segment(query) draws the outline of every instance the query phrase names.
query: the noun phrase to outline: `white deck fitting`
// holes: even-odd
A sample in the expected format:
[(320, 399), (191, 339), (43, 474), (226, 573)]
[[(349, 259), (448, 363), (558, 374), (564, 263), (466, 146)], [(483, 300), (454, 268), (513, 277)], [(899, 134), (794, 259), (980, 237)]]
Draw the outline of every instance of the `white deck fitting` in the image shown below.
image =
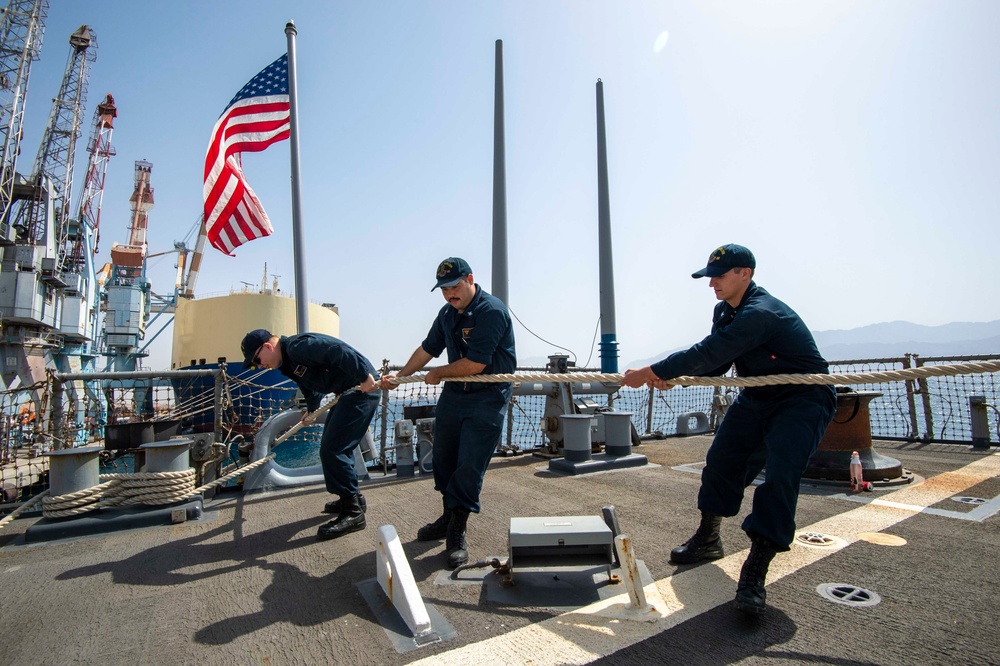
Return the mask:
[(377, 580), (385, 594), (415, 637), (425, 635), (432, 631), (431, 623), (427, 609), (421, 597), (395, 528), (391, 525), (385, 525), (378, 528), (376, 554)]

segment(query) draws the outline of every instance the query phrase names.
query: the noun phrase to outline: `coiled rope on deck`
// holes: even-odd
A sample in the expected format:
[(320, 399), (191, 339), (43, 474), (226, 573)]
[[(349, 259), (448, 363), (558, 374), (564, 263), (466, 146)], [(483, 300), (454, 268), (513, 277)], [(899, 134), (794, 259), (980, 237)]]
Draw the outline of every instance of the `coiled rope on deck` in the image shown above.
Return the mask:
[(193, 468), (172, 472), (149, 472), (129, 474), (105, 474), (100, 476), (102, 483), (82, 490), (53, 497), (47, 491), (23, 505), (0, 521), (0, 528), (31, 507), (42, 501), (44, 518), (59, 518), (85, 514), (100, 508), (140, 504), (156, 506), (176, 503), (197, 497), (209, 490), (270, 461), (275, 457), (273, 453), (258, 460), (238, 468), (230, 473), (198, 488), (194, 488), (195, 472)]
[(44, 497), (42, 501), (43, 517), (50, 518), (66, 517), (86, 513), (98, 508), (98, 504), (103, 496), (105, 490), (112, 488), (118, 480), (110, 480), (96, 486), (61, 495)]
[(110, 483), (117, 483), (103, 497), (101, 506), (113, 506), (137, 504), (160, 505), (175, 503), (192, 496), (195, 485), (195, 469), (189, 468), (181, 471), (163, 472), (145, 472), (117, 475)]

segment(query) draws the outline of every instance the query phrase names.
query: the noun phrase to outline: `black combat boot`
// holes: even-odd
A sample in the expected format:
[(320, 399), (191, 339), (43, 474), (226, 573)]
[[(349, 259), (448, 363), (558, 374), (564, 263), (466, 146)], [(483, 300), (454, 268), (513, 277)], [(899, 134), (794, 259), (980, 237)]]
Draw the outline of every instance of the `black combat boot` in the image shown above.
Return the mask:
[(442, 498), (443, 512), (441, 516), (433, 522), (429, 523), (418, 529), (417, 536), (417, 540), (422, 541), (429, 541), (444, 538), (447, 534), (448, 529), (452, 516), (452, 510), (448, 507), (444, 498)]
[(468, 518), (470, 513), (465, 507), (457, 507), (452, 510), (451, 520), (448, 525), (446, 539), (447, 568), (454, 569), (468, 562), (467, 544), (465, 538)]
[[(341, 499), (336, 499), (325, 504), (323, 511), (323, 513), (340, 515), (341, 510)], [(359, 491), (358, 495), (362, 511), (366, 512), (367, 505), (364, 497)]]
[(345, 496), (340, 498), (341, 509), (338, 518), (319, 527), (317, 537), (320, 540), (333, 539), (357, 531), (363, 530), (366, 526), (365, 512), (362, 508), (360, 494)]
[(765, 588), (765, 579), (770, 563), (777, 553), (777, 549), (767, 540), (758, 536), (751, 536), (752, 544), (749, 554), (742, 568), (735, 599), (735, 605), (738, 610), (751, 615), (761, 615), (765, 610), (766, 593)]
[(719, 533), (722, 517), (703, 512), (700, 525), (693, 537), (679, 547), (674, 548), (671, 552), (670, 561), (681, 564), (689, 564), (705, 560), (712, 560), (724, 557), (724, 551)]

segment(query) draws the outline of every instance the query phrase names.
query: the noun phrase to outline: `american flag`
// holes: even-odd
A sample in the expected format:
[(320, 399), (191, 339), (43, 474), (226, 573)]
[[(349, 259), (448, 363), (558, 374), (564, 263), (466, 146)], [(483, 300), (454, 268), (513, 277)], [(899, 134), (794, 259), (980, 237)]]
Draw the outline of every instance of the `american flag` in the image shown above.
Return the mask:
[(247, 182), (241, 166), (241, 153), (245, 151), (261, 152), (274, 143), (287, 139), (290, 133), (290, 116), (287, 53), (276, 60), (250, 80), (233, 98), (215, 125), (207, 151), (204, 176), (204, 218), (209, 242), (223, 253), (234, 257), (233, 250), (245, 242), (272, 234), (273, 228), (259, 200)]

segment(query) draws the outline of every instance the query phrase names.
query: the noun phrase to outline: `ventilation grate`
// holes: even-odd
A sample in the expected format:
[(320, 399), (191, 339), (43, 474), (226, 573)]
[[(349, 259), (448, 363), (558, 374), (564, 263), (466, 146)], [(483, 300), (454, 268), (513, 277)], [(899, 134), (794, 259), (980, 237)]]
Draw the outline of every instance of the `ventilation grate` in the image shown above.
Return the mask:
[(983, 498), (962, 496), (951, 497), (952, 500), (957, 502), (966, 504), (979, 505), (987, 503), (988, 500)]
[(795, 536), (795, 544), (816, 548), (822, 548), (826, 549), (844, 545), (844, 541), (836, 537), (816, 532), (801, 532)]
[(881, 597), (875, 592), (849, 584), (841, 583), (828, 583), (817, 586), (817, 592), (823, 597), (836, 603), (856, 607), (862, 607), (873, 606), (881, 602)]

